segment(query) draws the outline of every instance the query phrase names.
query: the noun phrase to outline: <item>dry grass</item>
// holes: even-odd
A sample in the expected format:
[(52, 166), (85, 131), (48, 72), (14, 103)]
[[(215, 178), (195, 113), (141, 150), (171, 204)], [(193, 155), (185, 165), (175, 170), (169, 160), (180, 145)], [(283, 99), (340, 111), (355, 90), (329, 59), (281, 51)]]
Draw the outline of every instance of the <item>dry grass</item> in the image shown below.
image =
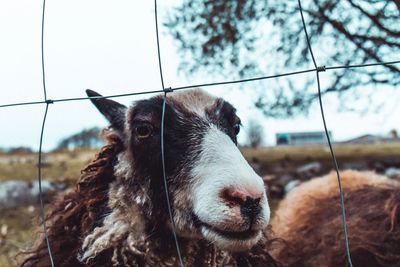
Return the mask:
[(3, 210), (0, 219), (0, 267), (12, 267), (17, 266), (16, 255), (31, 246), (33, 241), (37, 239), (38, 231), (35, 231), (37, 223), (35, 219), (37, 210), (32, 207), (22, 207), (17, 209)]
[[(43, 177), (48, 180), (75, 180), (79, 177), (81, 169), (93, 158), (97, 150), (89, 149), (84, 150), (72, 151), (64, 151), (44, 154)], [(319, 160), (330, 160), (330, 153), (328, 147), (324, 146), (313, 146), (295, 147), (281, 146), (256, 149), (243, 148), (242, 151), (245, 157), (252, 162), (255, 158), (261, 165), (270, 164), (282, 160), (288, 160), (304, 162)], [(0, 181), (11, 180), (18, 180), (33, 181), (37, 179), (37, 154), (3, 154), (0, 154)], [(334, 147), (335, 153), (340, 161), (347, 160), (366, 159), (370, 158), (375, 159), (400, 156), (400, 143), (389, 143), (387, 144), (365, 144), (361, 145), (335, 144)]]
[[(244, 148), (242, 151), (245, 157), (251, 161), (255, 159), (262, 164), (270, 164), (282, 160), (303, 161), (326, 160), (331, 158), (330, 152), (328, 147), (315, 145), (316, 146), (305, 146), (291, 147), (287, 146), (253, 149)], [(384, 144), (335, 144), (333, 146), (336, 156), (340, 160), (372, 159), (388, 158), (389, 157), (400, 156), (400, 143), (388, 143)]]
[[(0, 267), (11, 267), (18, 266), (16, 260), (17, 254), (31, 246), (33, 241), (38, 239), (37, 233), (41, 229), (37, 227), (38, 223), (36, 219), (39, 210), (29, 207), (21, 207), (16, 209), (4, 210), (0, 210)], [(75, 181), (80, 175), (80, 171), (85, 165), (91, 161), (97, 151), (95, 150), (80, 150), (78, 151), (65, 151), (49, 153), (44, 154), (43, 161), (43, 178), (46, 180), (64, 180)], [(0, 181), (13, 180), (36, 181), (38, 176), (37, 165), (38, 158), (36, 153), (11, 153), (13, 154), (0, 153)], [(6, 231), (5, 235), (1, 234), (1, 230)]]
[[(92, 150), (86, 149), (87, 150), (67, 151), (55, 152), (43, 154), (42, 162), (43, 162), (42, 174), (44, 179), (49, 180), (75, 180), (79, 177), (80, 171), (85, 165), (89, 163), (96, 153), (96, 150)], [(38, 158), (36, 154), (24, 154), (17, 153), (13, 154), (0, 154), (0, 181), (11, 180), (16, 180), (33, 181), (37, 179), (38, 172), (37, 167)]]

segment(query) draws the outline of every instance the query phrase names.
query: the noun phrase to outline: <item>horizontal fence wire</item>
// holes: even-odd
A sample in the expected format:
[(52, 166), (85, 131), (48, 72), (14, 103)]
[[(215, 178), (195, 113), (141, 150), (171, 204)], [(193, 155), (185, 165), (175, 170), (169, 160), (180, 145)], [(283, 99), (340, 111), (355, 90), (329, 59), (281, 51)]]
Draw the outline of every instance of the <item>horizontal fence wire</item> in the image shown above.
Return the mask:
[[(279, 78), (279, 77), (292, 76), (317, 71), (319, 70), (315, 68), (309, 69), (296, 71), (257, 77), (234, 80), (215, 82), (195, 84), (188, 85), (175, 87), (164, 88), (170, 91), (176, 91), (200, 87), (208, 87), (251, 82), (270, 79)], [(109, 95), (104, 96), (86, 97), (77, 97), (69, 98), (53, 99), (24, 102), (12, 103), (4, 104), (0, 105), (0, 108), (31, 105), (43, 104), (50, 103), (50, 104), (62, 102), (80, 101), (92, 99), (113, 98), (151, 94), (160, 93), (164, 93), (166, 90), (149, 90), (143, 91), (129, 93)], [(392, 65), (396, 64), (400, 64), (400, 59), (395, 61), (381, 62), (368, 63), (364, 64), (355, 64), (332, 66), (324, 66), (326, 71), (340, 69), (345, 69), (365, 67), (378, 66)]]
[(110, 95), (90, 97), (80, 97), (53, 99), (48, 99), (46, 87), (44, 46), (44, 38), (45, 16), (46, 2), (43, 0), (41, 39), (42, 76), (43, 86), (44, 100), (1, 104), (0, 108), (45, 104), (45, 108), (40, 135), (40, 139), (38, 155), (38, 172), (40, 207), (40, 214), (51, 266), (55, 267), (51, 250), (51, 244), (48, 237), (43, 199), (43, 194), (41, 186), (42, 178), (42, 147), (46, 121), (49, 105), (61, 102), (81, 101), (90, 99), (115, 98), (160, 93), (164, 93), (161, 126), (161, 156), (166, 197), (178, 256), (180, 265), (184, 267), (178, 240), (175, 232), (175, 228), (169, 198), (169, 194), (166, 174), (165, 171), (164, 145), (164, 126), (165, 108), (167, 93), (171, 93), (174, 91), (184, 90), (192, 88), (217, 86), (251, 82), (290, 76), (313, 72), (316, 73), (319, 103), (324, 129), (334, 165), (337, 174), (339, 186), (346, 251), (347, 260), (350, 267), (352, 266), (350, 251), (350, 245), (348, 241), (344, 200), (339, 171), (339, 169), (334, 151), (330, 140), (323, 108), (321, 93), (319, 73), (323, 71), (378, 66), (386, 66), (396, 64), (400, 64), (400, 60), (384, 62), (374, 62), (362, 64), (349, 64), (333, 66), (318, 66), (316, 62), (309, 38), (300, 0), (298, 0), (299, 10), (301, 17), (308, 48), (313, 62), (314, 68), (251, 78), (215, 82), (195, 84), (176, 87), (165, 88), (162, 69), (158, 27), (157, 0), (154, 1), (157, 50), (160, 75), (162, 90), (152, 90)]

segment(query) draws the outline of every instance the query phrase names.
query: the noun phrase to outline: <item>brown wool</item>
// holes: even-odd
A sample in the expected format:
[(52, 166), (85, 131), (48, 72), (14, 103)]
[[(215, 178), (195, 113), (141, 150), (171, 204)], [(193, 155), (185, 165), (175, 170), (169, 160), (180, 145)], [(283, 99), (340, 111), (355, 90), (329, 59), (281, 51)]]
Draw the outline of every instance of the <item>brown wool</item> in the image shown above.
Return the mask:
[[(340, 200), (337, 182), (336, 173), (332, 173), (324, 177), (317, 178), (303, 184), (291, 192), (287, 196), (280, 204), (272, 223), (274, 233), (279, 237), (285, 240), (269, 250), (273, 256), (285, 266), (294, 267), (313, 266), (347, 266), (341, 216)], [(341, 176), (345, 200), (349, 242), (353, 266), (388, 267), (400, 266), (400, 183), (371, 172), (343, 171)]]

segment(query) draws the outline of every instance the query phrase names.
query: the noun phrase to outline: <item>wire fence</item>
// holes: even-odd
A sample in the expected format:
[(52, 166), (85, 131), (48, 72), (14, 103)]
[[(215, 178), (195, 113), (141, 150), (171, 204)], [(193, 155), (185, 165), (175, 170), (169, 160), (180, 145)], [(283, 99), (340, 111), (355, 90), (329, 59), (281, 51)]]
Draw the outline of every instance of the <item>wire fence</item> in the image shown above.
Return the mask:
[(314, 66), (314, 68), (257, 77), (242, 79), (189, 85), (177, 87), (165, 87), (164, 83), (159, 38), (157, 4), (157, 0), (154, 1), (155, 15), (155, 28), (157, 47), (158, 62), (161, 85), (161, 89), (121, 94), (103, 96), (51, 99), (47, 98), (45, 65), (44, 50), (44, 34), (45, 22), (46, 0), (43, 0), (42, 12), (41, 45), (42, 79), (43, 92), (44, 96), (42, 100), (15, 103), (1, 104), (0, 108), (43, 104), (45, 107), (40, 135), (40, 140), (38, 154), (38, 178), (39, 186), (40, 214), (51, 266), (55, 266), (53, 259), (51, 248), (51, 244), (48, 238), (43, 200), (42, 183), (42, 147), (47, 116), (50, 104), (55, 104), (61, 102), (78, 101), (103, 98), (114, 98), (159, 93), (163, 93), (163, 102), (161, 122), (161, 157), (164, 183), (167, 205), (171, 222), (178, 258), (181, 266), (185, 266), (181, 256), (181, 251), (176, 233), (170, 205), (168, 186), (165, 170), (164, 147), (164, 126), (165, 108), (167, 95), (176, 91), (199, 87), (205, 87), (243, 83), (296, 75), (306, 73), (314, 72), (316, 76), (319, 105), (324, 128), (334, 167), (336, 171), (339, 188), (342, 220), (343, 225), (346, 254), (348, 265), (352, 266), (346, 221), (346, 213), (343, 192), (338, 165), (327, 128), (322, 99), (321, 95), (320, 76), (320, 72), (324, 72), (332, 70), (341, 69), (358, 68), (374, 66), (385, 66), (395, 64), (400, 64), (400, 60), (385, 62), (376, 62), (363, 64), (330, 66), (322, 66), (317, 64), (314, 55), (307, 29), (300, 0), (297, 1), (309, 52)]

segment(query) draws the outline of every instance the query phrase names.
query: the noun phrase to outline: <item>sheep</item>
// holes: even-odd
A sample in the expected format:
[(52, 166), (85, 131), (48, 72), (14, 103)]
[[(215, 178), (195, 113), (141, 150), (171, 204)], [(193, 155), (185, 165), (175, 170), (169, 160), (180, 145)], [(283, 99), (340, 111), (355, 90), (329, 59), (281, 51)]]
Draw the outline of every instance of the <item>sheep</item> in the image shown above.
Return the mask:
[[(107, 143), (93, 161), (84, 169), (75, 189), (61, 197), (57, 202), (48, 218), (48, 232), (55, 266), (179, 266), (166, 201), (162, 170), (160, 148), (160, 131), (163, 97), (159, 95), (149, 99), (137, 101), (129, 108), (115, 101), (103, 98), (91, 99), (93, 103), (111, 124), (104, 134)], [(241, 123), (234, 107), (223, 99), (212, 96), (199, 89), (192, 89), (188, 91), (168, 94), (166, 102), (164, 135), (166, 172), (174, 224), (185, 266), (276, 266), (276, 262), (265, 251), (270, 211), (263, 181), (248, 164), (237, 147), (237, 137)], [(27, 256), (21, 266), (49, 266), (49, 261), (45, 240), (42, 238), (34, 251)], [(87, 90), (88, 96), (101, 96), (96, 92)]]
[[(272, 229), (277, 238), (281, 238), (284, 242), (275, 243), (275, 247), (270, 248), (271, 255), (284, 266), (308, 267), (319, 266), (347, 266), (341, 214), (339, 193), (337, 182), (336, 173), (332, 173), (326, 176), (308, 181), (299, 186), (289, 193), (284, 200), (280, 203), (272, 220)], [(342, 182), (345, 200), (350, 250), (353, 266), (400, 266), (400, 183), (383, 176), (378, 175), (372, 172), (360, 172), (348, 170), (341, 173)]]

